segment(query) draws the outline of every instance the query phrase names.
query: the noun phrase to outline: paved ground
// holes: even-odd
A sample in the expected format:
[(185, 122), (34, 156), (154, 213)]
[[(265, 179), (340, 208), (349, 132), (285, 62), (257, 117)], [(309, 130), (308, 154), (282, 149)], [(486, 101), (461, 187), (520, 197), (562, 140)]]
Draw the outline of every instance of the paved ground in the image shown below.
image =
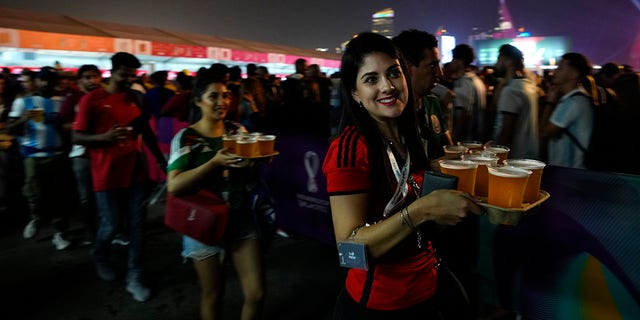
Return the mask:
[[(150, 301), (143, 303), (136, 302), (124, 289), (124, 280), (120, 279), (112, 283), (105, 283), (98, 279), (88, 258), (89, 247), (79, 245), (81, 229), (75, 222), (71, 236), (76, 239), (72, 248), (64, 251), (55, 251), (51, 243), (51, 228), (45, 228), (32, 240), (23, 240), (21, 234), (25, 218), (2, 217), (4, 223), (0, 227), (0, 289), (2, 293), (0, 300), (0, 319), (76, 319), (80, 320), (125, 319), (198, 319), (199, 290), (195, 272), (190, 264), (183, 264), (180, 255), (180, 237), (165, 227), (162, 222), (162, 206), (156, 205), (150, 208), (147, 231), (146, 263), (149, 281), (154, 291), (154, 296)], [(289, 238), (276, 238), (266, 258), (267, 274), (267, 291), (264, 319), (331, 319), (332, 307), (343, 280), (345, 270), (338, 267), (336, 252), (332, 246), (313, 240), (294, 235)], [(231, 265), (227, 264), (227, 289), (225, 299), (225, 319), (238, 319), (242, 296), (237, 278)], [(123, 261), (126, 253), (123, 247), (115, 246), (114, 255), (118, 261)], [(124, 261), (120, 266), (124, 271)]]

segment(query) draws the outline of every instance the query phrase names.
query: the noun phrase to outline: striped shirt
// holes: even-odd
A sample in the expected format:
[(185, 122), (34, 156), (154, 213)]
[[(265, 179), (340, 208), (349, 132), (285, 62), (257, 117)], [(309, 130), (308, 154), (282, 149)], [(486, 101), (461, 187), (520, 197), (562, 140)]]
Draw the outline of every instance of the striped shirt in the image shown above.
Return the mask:
[(55, 121), (50, 121), (59, 116), (61, 106), (64, 99), (60, 97), (45, 98), (40, 96), (28, 96), (15, 99), (9, 117), (17, 118), (21, 117), (26, 111), (38, 108), (44, 109), (43, 121), (37, 122), (31, 119), (25, 123), (22, 135), (18, 137), (21, 148), (21, 152), (24, 157), (49, 157), (63, 153), (64, 149), (63, 140)]

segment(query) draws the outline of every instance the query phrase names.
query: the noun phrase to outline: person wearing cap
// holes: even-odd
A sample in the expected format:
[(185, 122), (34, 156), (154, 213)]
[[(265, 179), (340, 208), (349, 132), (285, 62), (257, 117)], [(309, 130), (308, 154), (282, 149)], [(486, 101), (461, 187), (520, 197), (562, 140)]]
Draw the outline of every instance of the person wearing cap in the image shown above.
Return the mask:
[(510, 157), (517, 158), (539, 159), (538, 89), (536, 85), (530, 78), (524, 67), (524, 58), (522, 52), (514, 46), (506, 44), (500, 47), (498, 59), (495, 66), (496, 76), (503, 78), (493, 98), (497, 100), (496, 109), (496, 117), (494, 129), (494, 144), (508, 146), (510, 150)]
[(58, 77), (58, 73), (54, 67), (45, 66), (40, 69), (35, 76), (35, 89), (32, 95), (20, 97), (15, 100), (12, 106), (7, 127), (9, 133), (19, 136), (20, 146), (24, 164), (24, 195), (28, 203), (31, 218), (23, 231), (23, 237), (27, 239), (34, 238), (44, 221), (51, 221), (55, 230), (52, 238), (52, 242), (57, 250), (63, 250), (69, 247), (71, 242), (65, 239), (64, 233), (68, 228), (69, 219), (68, 215), (72, 210), (72, 199), (73, 193), (68, 192), (74, 188), (70, 161), (66, 154), (69, 147), (62, 135), (64, 122), (60, 116), (60, 110), (64, 99), (56, 94), (55, 88)]

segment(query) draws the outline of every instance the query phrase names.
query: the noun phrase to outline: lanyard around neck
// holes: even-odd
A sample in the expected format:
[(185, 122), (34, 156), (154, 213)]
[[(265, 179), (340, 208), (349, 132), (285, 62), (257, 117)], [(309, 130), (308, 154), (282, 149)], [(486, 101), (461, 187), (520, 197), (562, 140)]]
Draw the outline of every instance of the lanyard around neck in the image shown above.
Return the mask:
[[(390, 144), (386, 142), (387, 147), (386, 149), (393, 172), (397, 182), (398, 182), (397, 187), (393, 196), (386, 205), (383, 213), (383, 217), (388, 217), (391, 212), (406, 196), (408, 192), (408, 186), (407, 182), (409, 174), (410, 166), (410, 154), (411, 153), (407, 152), (407, 158), (401, 170), (399, 166)], [(401, 140), (404, 146), (404, 139)]]

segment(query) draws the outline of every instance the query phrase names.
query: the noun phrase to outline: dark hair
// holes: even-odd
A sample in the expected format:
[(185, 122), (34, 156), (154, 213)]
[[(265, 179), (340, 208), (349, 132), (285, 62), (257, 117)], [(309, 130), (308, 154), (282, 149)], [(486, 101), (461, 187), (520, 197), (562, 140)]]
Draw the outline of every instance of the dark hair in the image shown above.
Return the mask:
[(80, 67), (77, 72), (77, 76), (78, 78), (82, 77), (83, 73), (90, 71), (94, 71), (98, 73), (98, 74), (102, 74), (101, 73), (99, 69), (96, 65), (90, 64), (85, 64)]
[(225, 64), (219, 63), (214, 63), (210, 66), (209, 70), (210, 72), (209, 76), (217, 77), (215, 78), (222, 82), (226, 80), (227, 74), (229, 73), (229, 69)]
[(600, 71), (599, 73), (608, 77), (612, 77), (622, 72), (621, 67), (617, 65), (618, 64), (612, 62), (608, 62), (602, 66)]
[[(339, 133), (349, 124), (356, 126), (363, 135), (369, 146), (369, 160), (372, 165), (372, 172), (377, 173), (385, 172), (385, 175), (377, 174), (372, 174), (372, 188), (378, 191), (387, 199), (391, 197), (397, 184), (391, 170), (385, 146), (377, 125), (366, 110), (353, 99), (352, 94), (356, 87), (357, 75), (367, 56), (373, 53), (382, 53), (399, 60), (403, 73), (407, 75), (407, 70), (398, 50), (391, 40), (379, 34), (368, 32), (364, 32), (359, 34), (347, 44), (341, 60), (341, 86), (343, 98), (342, 114)], [(398, 129), (401, 136), (405, 139), (412, 162), (412, 169), (428, 167), (428, 162), (418, 130), (417, 119), (417, 112), (414, 106), (413, 92), (410, 81), (406, 81), (408, 93), (406, 107), (398, 119)]]
[(414, 66), (418, 66), (424, 58), (425, 49), (433, 49), (438, 47), (437, 38), (433, 35), (427, 32), (414, 29), (410, 29), (402, 32), (397, 36), (393, 38), (393, 43), (401, 52), (403, 57)]
[(194, 101), (198, 100), (207, 89), (210, 84), (215, 83), (219, 83), (227, 85), (225, 81), (219, 77), (219, 74), (212, 70), (208, 70), (198, 73), (194, 81), (192, 92), (192, 97)]
[(522, 70), (524, 67), (524, 58), (522, 53), (519, 49), (514, 46), (507, 44), (500, 46), (499, 52), (499, 56), (503, 56), (515, 63), (514, 64), (517, 70)]
[(164, 70), (154, 72), (150, 75), (150, 79), (153, 84), (157, 86), (164, 86), (168, 78), (168, 71)]
[(218, 83), (223, 84), (227, 87), (226, 81), (220, 77), (220, 74), (213, 70), (204, 68), (200, 68), (193, 82), (193, 87), (191, 92), (190, 107), (189, 122), (194, 123), (201, 119), (202, 116), (200, 108), (195, 107), (195, 102), (200, 100), (202, 95), (206, 92), (207, 88), (213, 83)]
[(182, 90), (191, 90), (193, 87), (193, 77), (189, 75), (188, 75), (184, 72), (179, 72), (176, 77), (176, 81), (179, 85)]
[(250, 77), (255, 75), (257, 67), (257, 65), (253, 63), (250, 63), (246, 65), (246, 71), (248, 76)]
[(458, 44), (452, 51), (453, 59), (457, 59), (463, 61), (465, 66), (466, 67), (470, 65), (475, 59), (475, 54), (473, 48), (467, 44)]
[(233, 66), (228, 69), (229, 71), (229, 79), (232, 81), (240, 80), (242, 77), (242, 71), (240, 67), (238, 66)]
[(140, 61), (133, 55), (129, 53), (125, 52), (118, 52), (111, 57), (112, 65), (112, 70), (116, 70), (122, 67), (131, 68), (137, 69), (141, 67)]
[(569, 52), (562, 55), (562, 59), (567, 61), (570, 67), (577, 71), (581, 78), (585, 78), (587, 75), (591, 74), (592, 66), (588, 59), (583, 55), (579, 53), (573, 52)]
[(36, 77), (38, 79), (43, 80), (41, 81), (46, 81), (50, 84), (54, 84), (55, 86), (55, 82), (59, 77), (59, 75), (58, 70), (50, 66), (44, 66), (37, 72)]

